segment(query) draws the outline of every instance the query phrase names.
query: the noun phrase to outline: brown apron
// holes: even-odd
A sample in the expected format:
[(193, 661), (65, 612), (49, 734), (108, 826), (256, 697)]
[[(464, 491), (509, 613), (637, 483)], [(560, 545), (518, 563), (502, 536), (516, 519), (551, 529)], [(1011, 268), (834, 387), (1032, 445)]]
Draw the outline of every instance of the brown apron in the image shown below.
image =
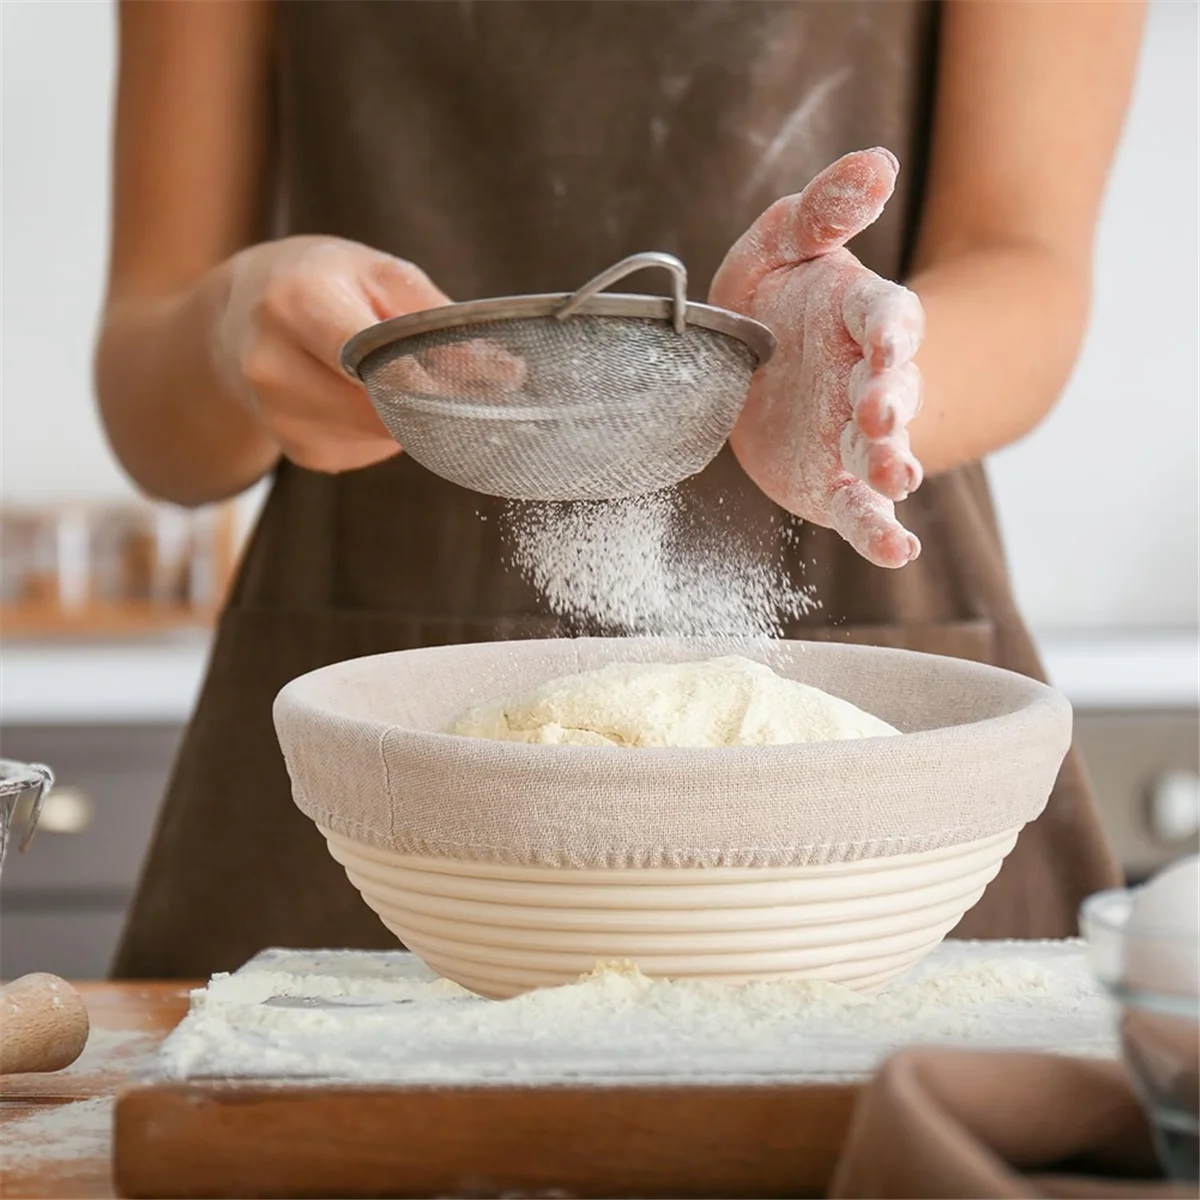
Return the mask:
[[(454, 298), (569, 289), (629, 252), (658, 248), (685, 259), (700, 299), (727, 248), (775, 197), (798, 190), (819, 169), (846, 151), (884, 143), (906, 164), (902, 187), (882, 219), (854, 245), (864, 262), (888, 277), (902, 277), (919, 208), (934, 63), (937, 6), (914, 2), (771, 3), (679, 0), (392, 3), (311, 0), (277, 6), (282, 233), (339, 234), (417, 261)], [(605, 630), (565, 629), (505, 564), (506, 542), (497, 502), (449, 485), (405, 457), (335, 478), (281, 465), (216, 639), (207, 681), (175, 771), (115, 969), (121, 976), (199, 976), (234, 968), (266, 945), (388, 947), (395, 943), (331, 860), (315, 827), (295, 809), (270, 719), (274, 693), (294, 676), (340, 659), (407, 647)], [(699, 528), (725, 523), (815, 586), (823, 608), (786, 628), (787, 636), (858, 640), (975, 658), (1038, 676), (1040, 664), (1012, 601), (987, 483), (978, 465), (928, 481), (901, 511), (925, 547), (919, 562), (895, 572), (872, 568), (831, 532), (794, 523), (755, 490), (727, 451), (682, 489)], [(1035, 937), (1072, 934), (1080, 897), (1116, 878), (1078, 759), (1069, 758), (1045, 815), (1025, 831), (997, 880), (959, 928), (965, 935)]]

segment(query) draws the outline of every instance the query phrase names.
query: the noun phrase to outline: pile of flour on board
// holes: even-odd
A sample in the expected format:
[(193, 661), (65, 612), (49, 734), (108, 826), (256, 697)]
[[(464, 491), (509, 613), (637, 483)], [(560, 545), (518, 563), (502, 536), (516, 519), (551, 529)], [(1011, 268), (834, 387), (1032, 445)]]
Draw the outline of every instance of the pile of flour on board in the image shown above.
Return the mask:
[(630, 499), (570, 504), (511, 504), (504, 514), (511, 545), (511, 564), (543, 595), (551, 612), (568, 620), (628, 635), (765, 637), (778, 636), (783, 623), (819, 608), (810, 588), (794, 582), (783, 563), (761, 546), (746, 540), (746, 532), (733, 521), (690, 519), (678, 491), (670, 490)]
[(422, 1084), (495, 1084), (571, 1082), (764, 1082), (862, 1079), (896, 1048), (921, 1041), (1111, 1057), (1117, 1053), (1109, 1004), (1091, 979), (1080, 942), (1008, 943), (945, 942), (901, 981), (877, 996), (865, 996), (832, 984), (784, 980), (733, 986), (721, 983), (652, 981), (625, 964), (602, 966), (573, 985), (536, 991), (505, 1001), (484, 1000), (435, 975), (408, 953), (267, 951), (234, 975), (219, 976), (193, 998), (192, 1012), (164, 1045), (159, 1068), (170, 1077), (295, 1077)]

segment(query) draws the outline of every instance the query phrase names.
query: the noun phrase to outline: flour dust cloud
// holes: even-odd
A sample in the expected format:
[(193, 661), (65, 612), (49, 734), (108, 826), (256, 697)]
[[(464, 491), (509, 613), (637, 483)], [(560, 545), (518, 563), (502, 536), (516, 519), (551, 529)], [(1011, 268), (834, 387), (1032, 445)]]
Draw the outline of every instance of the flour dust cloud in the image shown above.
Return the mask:
[(791, 579), (777, 549), (787, 535), (774, 529), (770, 548), (751, 539), (731, 522), (689, 513), (676, 489), (628, 499), (568, 504), (509, 504), (504, 517), (511, 547), (510, 565), (540, 592), (552, 613), (589, 630), (628, 635), (763, 637), (780, 636), (784, 623), (819, 608), (810, 588)]

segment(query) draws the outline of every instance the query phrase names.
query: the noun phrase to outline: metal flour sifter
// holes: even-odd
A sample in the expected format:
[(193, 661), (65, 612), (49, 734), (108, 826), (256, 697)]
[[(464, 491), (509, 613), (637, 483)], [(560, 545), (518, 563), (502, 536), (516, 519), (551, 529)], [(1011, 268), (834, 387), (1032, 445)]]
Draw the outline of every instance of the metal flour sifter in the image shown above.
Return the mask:
[[(443, 478), (474, 491), (519, 500), (550, 501), (611, 499), (648, 493), (674, 484), (706, 467), (724, 444), (743, 406), (753, 373), (776, 351), (775, 337), (763, 324), (723, 309), (688, 301), (686, 268), (672, 255), (652, 251), (628, 257), (598, 275), (574, 293), (515, 296), (460, 303), (392, 319), (362, 331), (342, 347), (342, 367), (362, 383), (385, 426), (413, 459)], [(635, 272), (650, 267), (666, 269), (673, 279), (670, 297), (605, 292), (606, 287)]]

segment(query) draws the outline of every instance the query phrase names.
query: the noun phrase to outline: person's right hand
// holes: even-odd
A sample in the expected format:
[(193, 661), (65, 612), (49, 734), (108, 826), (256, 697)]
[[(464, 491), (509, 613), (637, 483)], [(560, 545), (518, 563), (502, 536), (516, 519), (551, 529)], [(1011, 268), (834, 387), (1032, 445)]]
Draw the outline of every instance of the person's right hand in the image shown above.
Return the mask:
[(213, 349), (218, 375), (266, 426), (285, 456), (302, 467), (325, 472), (341, 472), (371, 465), (394, 455), (402, 449), (381, 423), (362, 386), (345, 375), (338, 357), (345, 340), (378, 321), (447, 304), (449, 299), (415, 265), (368, 247), (336, 238), (301, 236), (257, 245), (239, 253), (228, 262), (229, 284), (224, 306), (215, 323)]

